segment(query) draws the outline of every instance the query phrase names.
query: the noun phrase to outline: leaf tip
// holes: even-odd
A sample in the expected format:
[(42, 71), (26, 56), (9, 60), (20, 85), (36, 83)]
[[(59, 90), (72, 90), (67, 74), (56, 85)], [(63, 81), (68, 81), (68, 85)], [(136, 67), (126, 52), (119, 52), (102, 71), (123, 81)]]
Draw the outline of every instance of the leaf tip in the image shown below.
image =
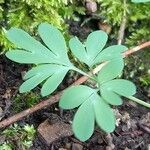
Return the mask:
[(48, 96), (48, 95), (52, 93), (48, 93), (41, 89), (41, 96), (44, 97)]

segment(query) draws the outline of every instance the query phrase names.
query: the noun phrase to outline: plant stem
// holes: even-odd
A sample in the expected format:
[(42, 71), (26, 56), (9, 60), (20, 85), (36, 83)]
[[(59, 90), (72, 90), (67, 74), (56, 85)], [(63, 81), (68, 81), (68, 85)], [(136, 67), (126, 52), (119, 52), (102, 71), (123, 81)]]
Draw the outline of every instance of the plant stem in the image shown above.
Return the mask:
[(143, 101), (135, 97), (131, 96), (130, 97), (126, 97), (131, 100), (144, 106), (150, 108), (150, 104)]
[(89, 74), (88, 74), (85, 72), (73, 66), (71, 69), (79, 73), (88, 77), (90, 77)]
[(85, 72), (84, 72), (81, 70), (75, 67), (73, 67), (72, 70), (76, 71), (85, 76), (86, 76), (91, 79), (95, 81), (97, 81), (94, 77)]

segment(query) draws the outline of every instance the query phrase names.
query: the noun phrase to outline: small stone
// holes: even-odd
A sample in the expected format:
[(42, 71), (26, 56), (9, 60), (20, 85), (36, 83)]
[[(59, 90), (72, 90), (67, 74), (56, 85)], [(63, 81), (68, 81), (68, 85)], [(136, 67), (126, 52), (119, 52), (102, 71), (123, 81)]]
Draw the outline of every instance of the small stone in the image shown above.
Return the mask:
[(83, 146), (77, 143), (73, 143), (72, 146), (72, 150), (82, 150), (83, 148)]
[(47, 120), (40, 124), (38, 128), (38, 133), (40, 136), (44, 141), (47, 145), (48, 146), (50, 146), (50, 144), (53, 144), (51, 143), (61, 138), (73, 135), (73, 133), (71, 129), (71, 126), (70, 125), (65, 123), (61, 121), (57, 122), (53, 124), (50, 124), (48, 118)]
[(86, 8), (88, 12), (93, 13), (97, 11), (97, 3), (91, 0), (86, 0)]

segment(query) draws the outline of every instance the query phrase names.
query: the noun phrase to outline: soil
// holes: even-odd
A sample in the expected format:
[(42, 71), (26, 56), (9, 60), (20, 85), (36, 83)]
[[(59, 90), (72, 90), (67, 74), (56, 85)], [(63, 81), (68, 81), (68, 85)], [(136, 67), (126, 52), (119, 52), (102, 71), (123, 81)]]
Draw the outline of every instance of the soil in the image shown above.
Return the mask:
[[(117, 118), (117, 123), (118, 125), (113, 134), (107, 135), (101, 131), (96, 127), (94, 134), (88, 141), (83, 143), (79, 141), (73, 136), (62, 138), (54, 142), (49, 146), (46, 145), (41, 138), (37, 135), (33, 143), (34, 143), (30, 150), (65, 150), (69, 149), (74, 150), (110, 150), (114, 148), (116, 150), (150, 150), (150, 111), (144, 107), (140, 106), (128, 101), (129, 100), (124, 100), (124, 104), (120, 107), (114, 108)], [(1, 119), (3, 119), (13, 115), (15, 113), (12, 108), (14, 104), (13, 101), (18, 92), (19, 87), (22, 82), (22, 77), (21, 73), (27, 71), (30, 66), (24, 65), (19, 65), (10, 61), (2, 54), (0, 57), (0, 107), (4, 110)], [(58, 104), (54, 104), (54, 105), (48, 108), (40, 110), (20, 121), (17, 123), (22, 126), (27, 123), (29, 124), (33, 124), (36, 129), (43, 121), (45, 121), (47, 118), (52, 119), (57, 119), (58, 116), (61, 120), (68, 123), (72, 120), (75, 110), (71, 111), (64, 111), (62, 116), (62, 114), (58, 107)], [(70, 22), (70, 33), (77, 36), (82, 39), (85, 39), (90, 31), (92, 30), (92, 27), (87, 25), (81, 27), (78, 22)], [(136, 82), (138, 87), (137, 96), (148, 102), (149, 98), (148, 95), (147, 88), (143, 88), (140, 84), (136, 79), (138, 79), (138, 74), (136, 74), (136, 77), (133, 77), (135, 82)], [(71, 81), (67, 76), (63, 84), (59, 89), (60, 90), (64, 88), (69, 85)], [(75, 78), (71, 79), (75, 81)]]

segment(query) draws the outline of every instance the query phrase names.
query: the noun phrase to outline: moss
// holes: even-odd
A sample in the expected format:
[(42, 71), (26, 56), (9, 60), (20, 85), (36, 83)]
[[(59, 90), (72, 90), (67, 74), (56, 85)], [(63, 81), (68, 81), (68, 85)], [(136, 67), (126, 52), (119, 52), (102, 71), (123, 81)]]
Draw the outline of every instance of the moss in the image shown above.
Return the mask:
[(31, 147), (35, 136), (35, 132), (36, 132), (34, 127), (32, 126), (34, 125), (29, 125), (27, 124), (22, 127), (21, 127), (17, 124), (15, 124), (6, 129), (2, 132), (0, 133), (1, 137), (4, 137), (4, 141), (0, 144), (0, 149), (3, 150), (13, 150), (18, 149), (23, 150), (27, 150)]
[(3, 20), (3, 24), (0, 28), (0, 44), (1, 50), (6, 50), (11, 47), (11, 45), (7, 40), (4, 33), (3, 29), (8, 29), (15, 26), (21, 28), (34, 35), (37, 33), (36, 29), (38, 25), (42, 22), (47, 22), (52, 24), (64, 32), (66, 32), (67, 26), (66, 22), (65, 24), (65, 19), (74, 19), (75, 17), (75, 13), (77, 13), (84, 14), (84, 10), (85, 11), (83, 7), (79, 6), (79, 2), (75, 0), (24, 0), (12, 0), (6, 1), (0, 0), (0, 20)]
[(126, 33), (125, 38), (126, 36), (125, 43), (129, 46), (134, 46), (141, 42), (143, 42), (149, 40), (150, 40), (150, 33), (149, 29), (150, 23), (150, 12), (149, 14), (150, 7), (149, 3), (139, 3), (139, 4), (124, 0), (124, 4), (122, 0), (117, 0), (113, 1), (107, 0), (95, 0), (99, 3), (100, 7), (99, 14), (104, 17), (104, 21), (110, 24), (112, 26), (117, 38), (118, 31), (120, 26), (122, 22), (122, 17), (123, 19), (124, 14), (126, 14), (127, 21), (126, 28)]
[(21, 111), (27, 108), (29, 108), (38, 103), (40, 99), (41, 98), (39, 94), (31, 92), (23, 94), (16, 94), (18, 95), (14, 98), (13, 103), (13, 107), (12, 105), (13, 111), (13, 112), (17, 112), (16, 113)]

